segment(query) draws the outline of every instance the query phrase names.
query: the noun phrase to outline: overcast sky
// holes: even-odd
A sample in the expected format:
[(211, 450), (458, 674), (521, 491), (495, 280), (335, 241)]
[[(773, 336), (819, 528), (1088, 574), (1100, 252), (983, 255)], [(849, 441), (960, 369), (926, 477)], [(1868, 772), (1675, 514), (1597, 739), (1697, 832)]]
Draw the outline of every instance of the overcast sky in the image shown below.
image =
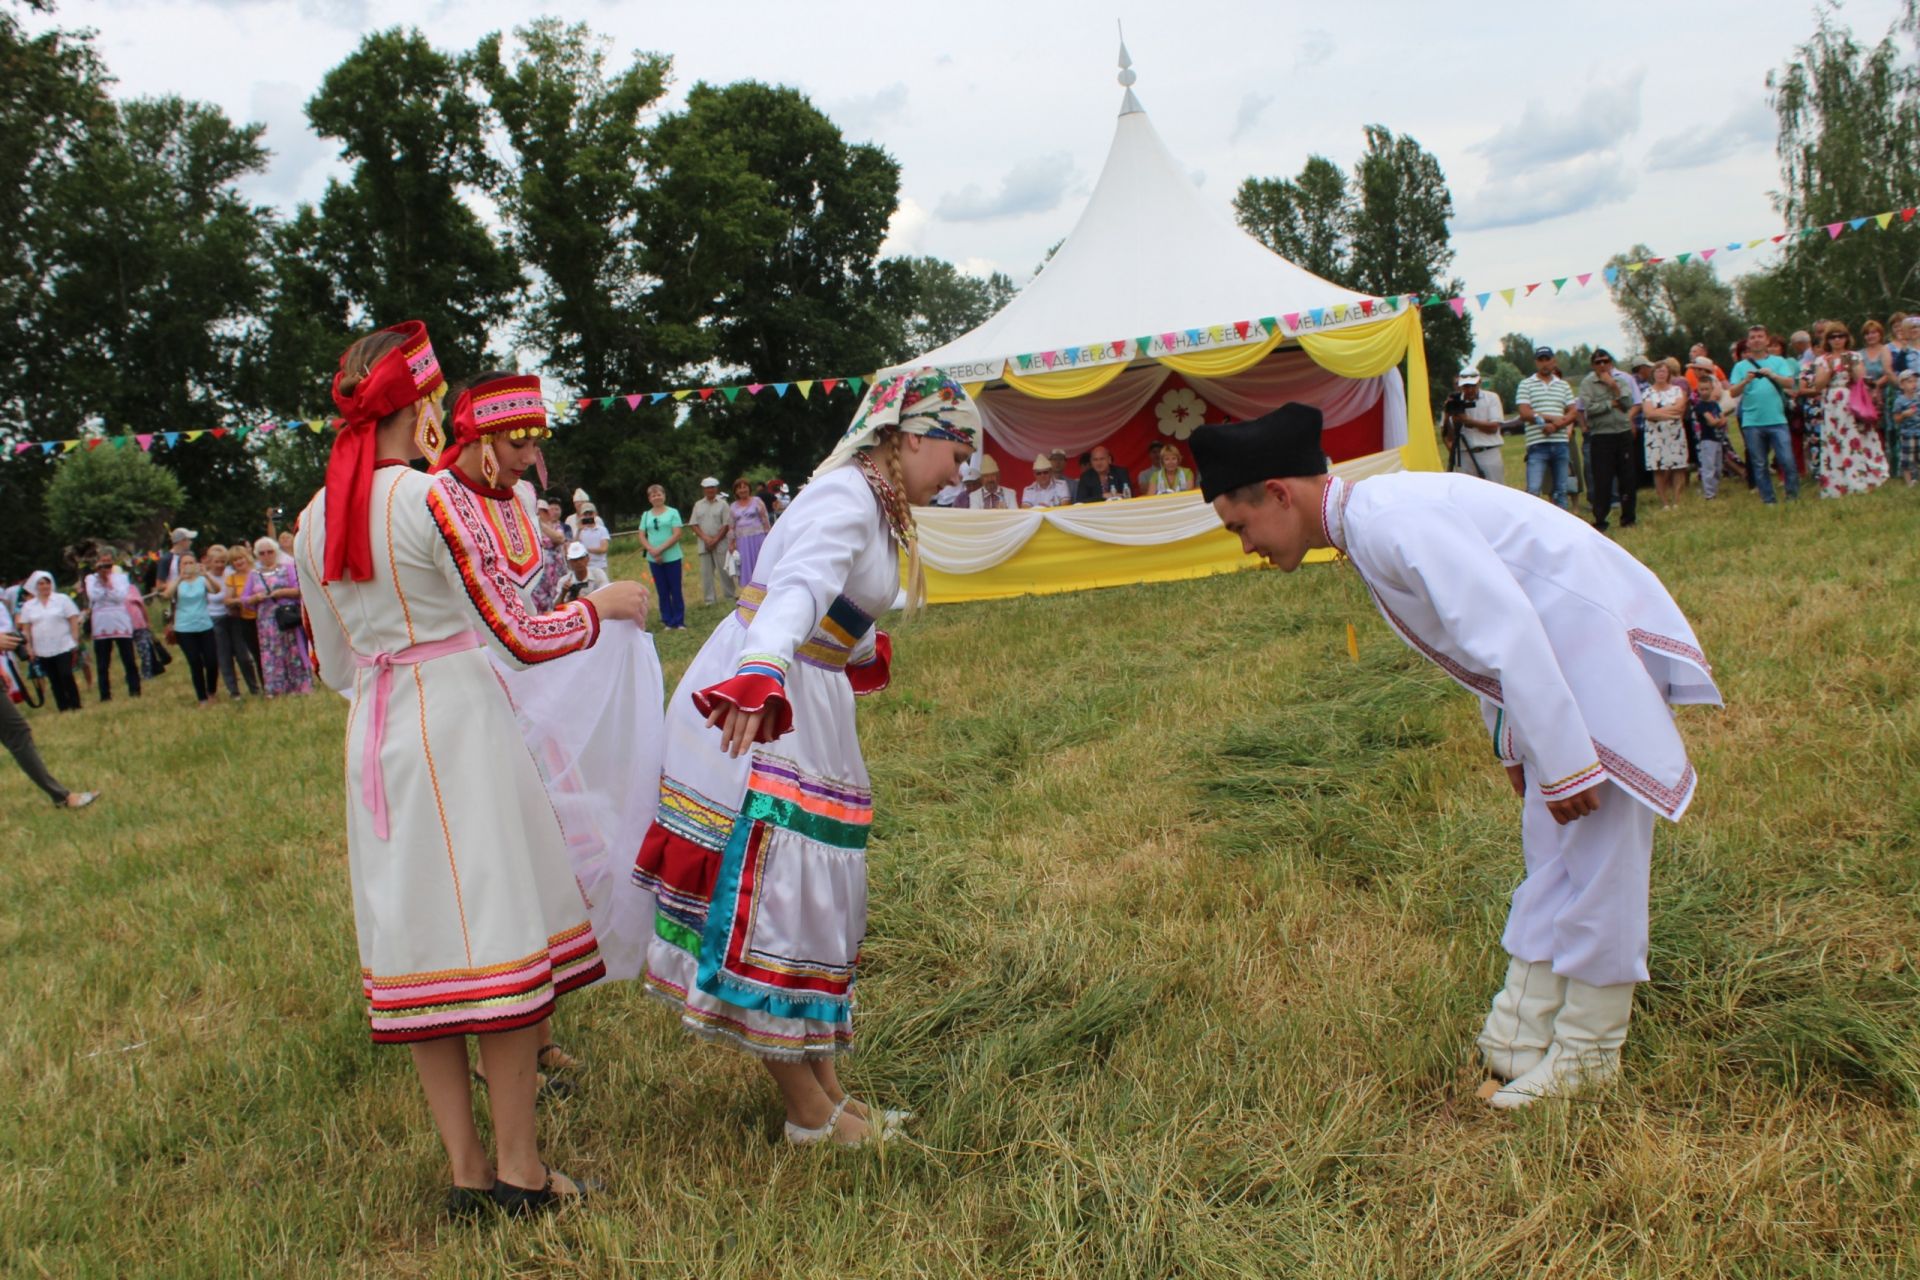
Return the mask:
[[(214, 102), (237, 119), (265, 123), (273, 167), (249, 192), (282, 207), (317, 198), (338, 166), (332, 146), (309, 132), (301, 106), (364, 33), (407, 15), (440, 46), (457, 50), (545, 11), (608, 35), (616, 58), (641, 49), (674, 58), (673, 106), (693, 83), (757, 79), (800, 87), (854, 139), (879, 143), (902, 163), (902, 194), (888, 250), (939, 255), (972, 270), (1003, 269), (1023, 283), (1049, 246), (1072, 229), (1106, 153), (1117, 108), (1115, 18), (1123, 20), (1142, 101), (1167, 144), (1223, 209), (1243, 177), (1291, 175), (1316, 151), (1349, 168), (1370, 122), (1413, 136), (1440, 159), (1455, 195), (1456, 272), (1475, 293), (1593, 269), (1638, 241), (1662, 256), (1780, 231), (1769, 196), (1779, 181), (1764, 80), (1814, 28), (1813, 5), (1781, 0), (1741, 3), (1626, 0), (1601, 6), (1365, 0), (1353, 4), (975, 1), (961, 5), (577, 0), (543, 6), (475, 0), (394, 9), (357, 0), (65, 0), (49, 23), (92, 27), (123, 95), (179, 94)], [(1549, 289), (1509, 310), (1497, 297), (1474, 327), (1482, 351), (1512, 330), (1560, 343), (1620, 341), (1616, 315), (1599, 285), (1554, 299)], [(1898, 0), (1846, 0), (1840, 15), (1862, 38), (1879, 39)]]

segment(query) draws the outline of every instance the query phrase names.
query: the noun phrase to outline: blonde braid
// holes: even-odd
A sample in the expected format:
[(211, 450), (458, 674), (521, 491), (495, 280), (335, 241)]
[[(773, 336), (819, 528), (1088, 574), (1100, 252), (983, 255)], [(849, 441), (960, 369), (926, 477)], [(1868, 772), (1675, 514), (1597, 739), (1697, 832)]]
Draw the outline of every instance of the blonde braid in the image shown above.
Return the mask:
[(908, 559), (906, 615), (912, 617), (924, 606), (927, 590), (913, 510), (909, 499), (900, 457), (900, 431), (889, 428), (882, 433), (886, 477), (896, 492), (904, 519)]

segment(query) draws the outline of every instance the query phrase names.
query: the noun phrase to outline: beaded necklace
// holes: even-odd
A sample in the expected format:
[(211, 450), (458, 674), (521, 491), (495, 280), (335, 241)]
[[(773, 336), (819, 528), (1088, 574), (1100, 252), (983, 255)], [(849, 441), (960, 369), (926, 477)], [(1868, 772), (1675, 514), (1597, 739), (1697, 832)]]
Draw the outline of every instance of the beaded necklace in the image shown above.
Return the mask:
[(892, 533), (903, 546), (915, 541), (915, 527), (905, 496), (882, 474), (872, 460), (870, 450), (862, 449), (854, 454), (856, 465), (881, 505)]

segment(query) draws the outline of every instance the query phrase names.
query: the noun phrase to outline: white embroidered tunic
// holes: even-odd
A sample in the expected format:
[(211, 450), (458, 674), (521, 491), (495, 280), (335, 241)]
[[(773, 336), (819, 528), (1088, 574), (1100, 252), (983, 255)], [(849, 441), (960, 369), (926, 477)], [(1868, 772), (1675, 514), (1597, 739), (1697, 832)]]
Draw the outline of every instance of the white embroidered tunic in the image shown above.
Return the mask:
[(583, 600), (537, 616), (524, 605), (524, 590), (541, 568), (540, 544), (524, 509), (508, 491), (477, 490), (449, 471), (436, 477), (384, 462), (375, 472), (369, 506), (374, 574), (369, 581), (321, 583), (325, 538), (324, 496), (317, 494), (300, 519), (295, 554), (312, 588), (304, 599), (322, 679), (352, 700), (346, 744), (348, 852), (364, 991), (375, 1041), (403, 1041), (514, 1029), (546, 1017), (557, 994), (592, 982), (604, 972), (583, 895), (571, 871), (559, 823), (488, 655), (520, 668), (586, 649), (598, 638), (598, 615)]
[(1330, 542), (1349, 556), (1389, 624), (1411, 645), (1480, 697), (1496, 753), (1504, 763), (1526, 763), (1529, 781), (1547, 800), (1563, 799), (1609, 778), (1658, 814), (1677, 821), (1692, 798), (1697, 780), (1669, 706), (1720, 703), (1721, 698), (1690, 626), (1655, 574), (1580, 519), (1516, 490), (1459, 475), (1397, 473), (1351, 482), (1329, 480), (1321, 517)]

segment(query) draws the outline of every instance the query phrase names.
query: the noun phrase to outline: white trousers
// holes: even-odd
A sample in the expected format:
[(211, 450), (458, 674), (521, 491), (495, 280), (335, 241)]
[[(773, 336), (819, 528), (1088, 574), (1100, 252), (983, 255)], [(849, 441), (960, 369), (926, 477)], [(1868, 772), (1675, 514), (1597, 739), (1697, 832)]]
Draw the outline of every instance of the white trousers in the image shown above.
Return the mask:
[(1555, 823), (1530, 776), (1522, 811), (1522, 839), (1526, 876), (1514, 892), (1502, 945), (1511, 956), (1527, 962), (1550, 962), (1554, 973), (1599, 987), (1648, 980), (1649, 885), (1654, 813), (1611, 781), (1600, 784), (1599, 810), (1564, 826)]

